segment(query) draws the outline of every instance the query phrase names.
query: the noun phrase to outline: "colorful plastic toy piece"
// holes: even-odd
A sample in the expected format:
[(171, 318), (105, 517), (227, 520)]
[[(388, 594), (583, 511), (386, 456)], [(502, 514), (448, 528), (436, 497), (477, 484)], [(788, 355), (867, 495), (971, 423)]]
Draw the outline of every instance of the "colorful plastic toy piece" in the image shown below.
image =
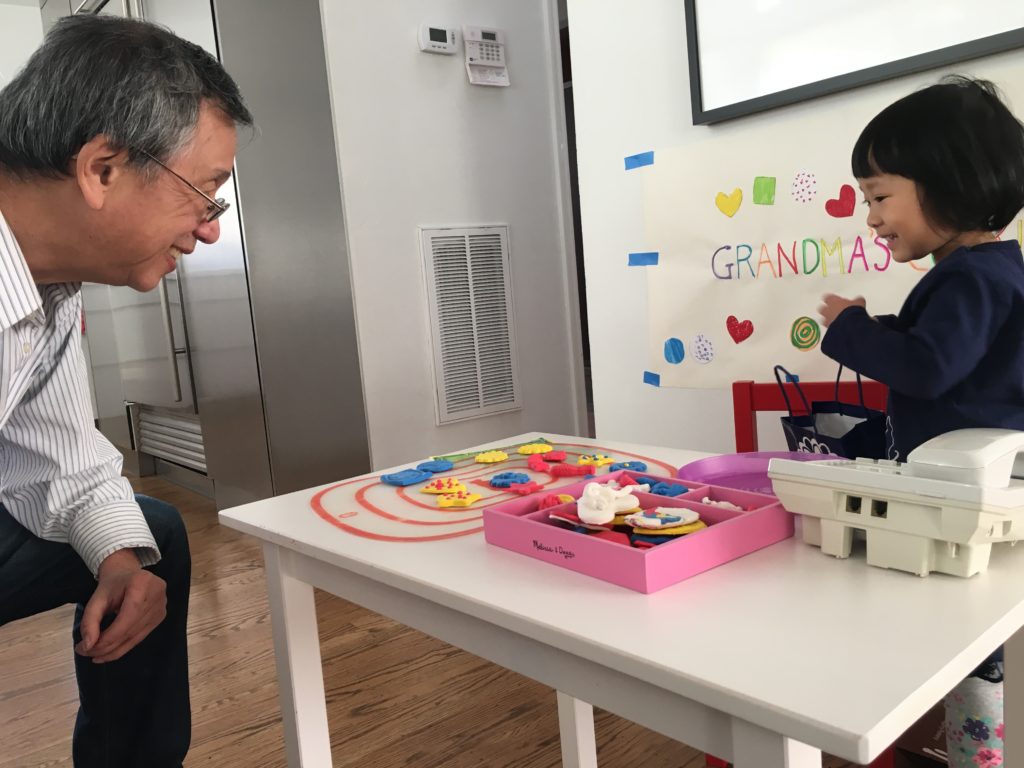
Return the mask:
[(678, 484), (662, 482), (656, 482), (651, 488), (650, 493), (668, 497), (675, 497), (687, 492), (689, 489), (685, 486)]
[(431, 478), (433, 473), (425, 472), (415, 469), (406, 469), (396, 473), (386, 474), (381, 476), (381, 482), (392, 486), (403, 487), (415, 484)]
[(627, 461), (625, 462), (616, 462), (611, 464), (608, 471), (613, 472), (621, 470), (635, 472), (646, 472), (648, 468), (646, 463), (639, 461)]
[(429, 460), (417, 465), (416, 469), (421, 471), (435, 473), (447, 472), (453, 469), (454, 465), (451, 461), (440, 459)]
[(551, 445), (546, 443), (531, 443), (520, 446), (518, 449), (518, 453), (522, 455), (527, 455), (544, 454), (552, 451), (553, 449)]
[(575, 501), (575, 498), (569, 494), (558, 494), (557, 496), (558, 500), (562, 503), (570, 503)]
[(475, 461), (478, 463), (499, 463), (508, 459), (508, 454), (500, 450), (493, 450), (480, 453), (475, 456)]
[(554, 478), (578, 476), (584, 476), (591, 473), (591, 467), (587, 466), (579, 466), (568, 464), (554, 464), (552, 465), (547, 465), (546, 471)]
[(592, 455), (581, 455), (576, 463), (581, 466), (586, 466), (599, 467), (608, 465), (613, 463), (614, 459), (611, 458), (599, 453)]
[(508, 488), (514, 484), (521, 484), (530, 482), (529, 476), (523, 473), (509, 471), (497, 474), (490, 479), (490, 486), (496, 488)]
[(538, 503), (538, 510), (548, 509), (556, 506), (560, 506), (563, 502), (559, 496), (554, 494), (548, 494), (541, 498)]
[(560, 462), (565, 461), (567, 457), (567, 453), (564, 451), (556, 451), (552, 450), (544, 455), (545, 460), (551, 462)]
[(527, 463), (530, 469), (536, 472), (546, 472), (550, 471), (551, 465), (548, 464), (542, 455), (538, 454), (535, 454), (530, 456)]
[(455, 493), (438, 496), (438, 506), (442, 508), (457, 507), (468, 507), (483, 497), (479, 494), (463, 491)]
[(542, 490), (543, 486), (535, 482), (529, 481), (524, 483), (512, 484), (508, 487), (508, 491), (524, 496)]
[(420, 489), (421, 492), (432, 494), (451, 494), (466, 490), (466, 486), (458, 479), (449, 477), (447, 478), (436, 478)]

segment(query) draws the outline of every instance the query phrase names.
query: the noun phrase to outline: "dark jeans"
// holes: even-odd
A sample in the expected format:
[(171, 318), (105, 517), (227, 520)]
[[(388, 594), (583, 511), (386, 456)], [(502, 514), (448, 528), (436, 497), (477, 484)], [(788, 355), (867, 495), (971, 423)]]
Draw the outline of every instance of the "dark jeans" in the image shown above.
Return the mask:
[[(136, 496), (162, 555), (160, 562), (148, 569), (167, 582), (167, 617), (148, 637), (119, 660), (98, 665), (75, 653), (80, 707), (74, 731), (73, 752), (75, 768), (180, 768), (190, 743), (191, 731), (186, 633), (191, 564), (185, 527), (175, 507), (145, 496)], [(70, 603), (78, 603), (73, 631), (73, 642), (79, 641), (79, 624), (84, 606), (95, 589), (96, 580), (69, 545), (41, 540), (19, 524), (0, 505), (0, 625)]]

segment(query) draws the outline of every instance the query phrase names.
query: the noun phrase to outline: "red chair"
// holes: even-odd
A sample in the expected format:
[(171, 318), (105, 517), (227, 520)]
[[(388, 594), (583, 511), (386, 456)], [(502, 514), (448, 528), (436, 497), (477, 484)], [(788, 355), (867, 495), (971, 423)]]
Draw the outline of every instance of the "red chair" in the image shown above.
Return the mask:
[[(786, 401), (777, 383), (756, 383), (752, 381), (739, 381), (732, 384), (736, 452), (753, 452), (758, 450), (757, 425), (756, 412), (788, 411)], [(883, 384), (870, 380), (863, 380), (864, 404), (869, 408), (886, 411), (888, 388)], [(835, 382), (800, 382), (800, 387), (809, 403), (817, 401), (833, 401), (836, 397)], [(845, 402), (858, 403), (860, 399), (856, 381), (844, 381), (839, 383), (839, 399)], [(793, 384), (786, 382), (787, 392), (794, 409), (793, 415), (806, 415), (803, 403)], [(870, 768), (894, 768), (894, 749), (890, 748), (871, 763)], [(730, 768), (730, 763), (707, 754), (705, 760), (707, 768)]]
[[(766, 411), (787, 411), (786, 401), (777, 383), (756, 383), (752, 381), (739, 381), (732, 384), (736, 448), (736, 452), (752, 452), (758, 450), (756, 413)], [(864, 401), (868, 408), (885, 411), (889, 389), (883, 384), (870, 380), (863, 380)], [(835, 382), (800, 382), (800, 387), (809, 402), (822, 401), (831, 401), (835, 399)], [(843, 402), (860, 403), (856, 381), (842, 381), (839, 385), (839, 397)], [(787, 393), (793, 406), (793, 415), (806, 415), (801, 399), (792, 383), (786, 382)]]

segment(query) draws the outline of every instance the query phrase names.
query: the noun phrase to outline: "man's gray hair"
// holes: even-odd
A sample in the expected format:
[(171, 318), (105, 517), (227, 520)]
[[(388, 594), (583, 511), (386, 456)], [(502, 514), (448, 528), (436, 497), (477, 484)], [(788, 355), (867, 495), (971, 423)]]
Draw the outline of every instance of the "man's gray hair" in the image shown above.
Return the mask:
[(70, 162), (84, 144), (103, 134), (115, 148), (128, 150), (130, 163), (142, 168), (150, 162), (143, 152), (166, 162), (192, 138), (203, 102), (210, 102), (238, 125), (250, 126), (254, 123), (234, 81), (215, 58), (198, 46), (155, 24), (113, 17), (85, 15), (60, 19), (17, 76), (0, 93), (0, 170), (21, 177), (43, 176), (57, 178), (68, 175)]

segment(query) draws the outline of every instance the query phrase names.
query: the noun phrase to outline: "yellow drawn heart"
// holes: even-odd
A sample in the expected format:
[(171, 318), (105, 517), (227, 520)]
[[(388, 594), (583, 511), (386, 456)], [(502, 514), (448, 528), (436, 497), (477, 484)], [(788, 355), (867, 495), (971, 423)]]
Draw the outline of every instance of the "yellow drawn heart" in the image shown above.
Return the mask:
[(720, 192), (716, 195), (715, 202), (716, 207), (726, 216), (731, 217), (738, 211), (742, 201), (742, 190), (739, 188), (735, 188), (730, 195)]

